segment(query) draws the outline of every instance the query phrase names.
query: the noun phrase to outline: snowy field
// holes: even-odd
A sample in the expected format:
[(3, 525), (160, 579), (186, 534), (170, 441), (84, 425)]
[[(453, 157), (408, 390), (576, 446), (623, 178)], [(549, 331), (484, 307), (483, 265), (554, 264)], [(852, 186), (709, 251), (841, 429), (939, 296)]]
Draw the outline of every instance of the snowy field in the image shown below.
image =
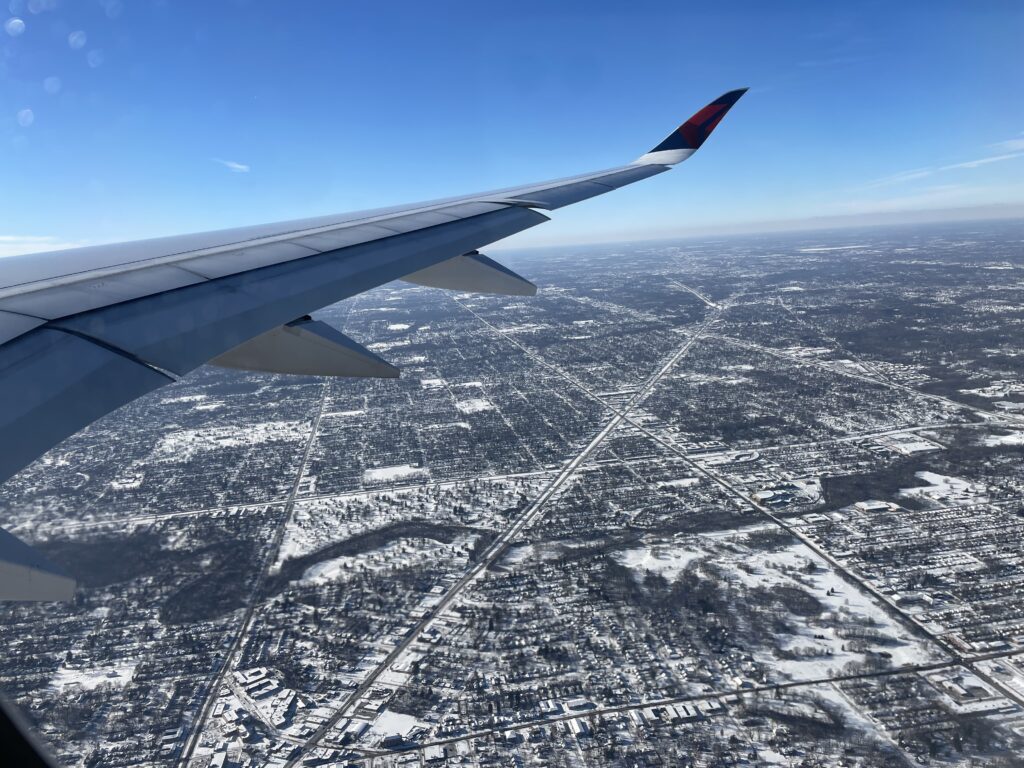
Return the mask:
[(135, 661), (123, 661), (117, 664), (89, 669), (73, 669), (61, 664), (49, 685), (58, 692), (63, 692), (67, 689), (77, 689), (92, 690), (105, 685), (109, 686), (122, 687), (132, 680), (136, 666)]
[[(819, 617), (789, 614), (790, 633), (781, 633), (769, 639), (770, 645), (754, 652), (756, 658), (791, 679), (810, 679), (839, 673), (847, 663), (864, 661), (863, 650), (868, 648), (889, 654), (891, 663), (898, 666), (931, 661), (940, 658), (899, 623), (870, 595), (847, 582), (823, 559), (801, 542), (796, 541), (781, 548), (766, 550), (747, 545), (749, 533), (771, 529), (761, 528), (682, 536), (673, 541), (656, 543), (619, 552), (617, 561), (636, 571), (658, 574), (673, 582), (687, 569), (712, 578), (721, 578), (721, 574), (742, 591), (780, 587), (799, 589), (816, 598), (824, 607)], [(842, 627), (871, 630), (869, 641), (859, 650), (851, 650), (851, 638), (838, 631)]]
[(493, 410), (494, 406), (491, 402), (483, 398), (473, 398), (467, 400), (456, 402), (456, 408), (461, 412), (465, 414), (469, 414), (482, 411)]
[(924, 481), (928, 485), (917, 487), (900, 489), (900, 495), (906, 497), (926, 498), (948, 504), (977, 503), (987, 501), (986, 488), (982, 485), (958, 478), (927, 471), (918, 471), (914, 476)]
[(363, 483), (369, 483), (392, 482), (398, 480), (404, 480), (417, 477), (422, 477), (429, 474), (426, 469), (408, 464), (381, 467), (365, 470), (363, 474)]
[(177, 431), (164, 436), (147, 459), (153, 461), (178, 461), (190, 458), (198, 453), (223, 448), (260, 445), (271, 442), (299, 441), (307, 436), (310, 425), (306, 421), (269, 421), (260, 424), (249, 426), (221, 426)]
[(373, 722), (370, 732), (381, 740), (389, 736), (406, 736), (416, 729), (429, 727), (429, 723), (425, 723), (412, 716), (384, 709)]
[(1005, 435), (992, 435), (988, 436), (984, 439), (983, 444), (988, 447), (1003, 446), (1017, 446), (1024, 445), (1024, 432), (1015, 431)]
[(661, 575), (670, 581), (676, 580), (689, 564), (703, 556), (707, 556), (707, 551), (701, 548), (690, 549), (669, 545), (656, 545), (649, 547), (644, 547), (627, 550), (618, 554), (615, 559), (621, 564), (632, 569), (637, 569)]

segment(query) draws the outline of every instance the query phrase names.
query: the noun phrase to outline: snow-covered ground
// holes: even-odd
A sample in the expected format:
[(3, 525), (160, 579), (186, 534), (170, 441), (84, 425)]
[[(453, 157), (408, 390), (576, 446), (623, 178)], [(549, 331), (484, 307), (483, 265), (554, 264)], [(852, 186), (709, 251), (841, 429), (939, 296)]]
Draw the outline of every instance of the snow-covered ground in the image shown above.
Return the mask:
[(374, 468), (365, 470), (363, 476), (363, 482), (368, 483), (385, 482), (422, 476), (429, 474), (426, 469), (408, 464), (398, 465)]
[(303, 573), (301, 582), (307, 584), (318, 584), (337, 580), (357, 570), (382, 570), (396, 565), (411, 566), (439, 559), (450, 560), (454, 558), (454, 551), (467, 543), (472, 537), (460, 537), (451, 544), (419, 539), (415, 540), (401, 539), (389, 543), (381, 547), (352, 556), (342, 556), (322, 561), (311, 566)]
[(1024, 432), (1012, 432), (1006, 435), (991, 435), (986, 437), (983, 442), (985, 446), (991, 447), (1008, 445), (1011, 446), (1024, 445)]
[(918, 453), (943, 450), (943, 446), (918, 434), (912, 433), (899, 433), (901, 434), (888, 435), (878, 438), (874, 441), (903, 455), (912, 455)]
[(61, 665), (49, 685), (61, 693), (66, 688), (78, 688), (88, 690), (92, 690), (102, 685), (110, 685), (121, 687), (130, 682), (134, 674), (137, 662), (131, 661), (123, 661), (113, 665), (87, 669), (74, 669)]
[(819, 253), (835, 251), (850, 250), (866, 248), (870, 246), (863, 245), (830, 246), (807, 247), (798, 249), (798, 252), (803, 253)]
[(494, 405), (486, 399), (482, 398), (473, 398), (468, 400), (456, 402), (456, 408), (461, 412), (466, 414), (495, 409)]
[(925, 486), (900, 489), (900, 496), (926, 498), (946, 503), (974, 503), (986, 501), (985, 489), (983, 485), (958, 478), (927, 471), (920, 471), (915, 473), (916, 477), (926, 482)]
[(558, 543), (542, 543), (517, 544), (510, 547), (500, 561), (501, 565), (510, 568), (523, 563), (528, 566), (551, 560), (556, 560), (571, 548)]
[(163, 399), (162, 402), (165, 405), (193, 402), (200, 402), (206, 400), (208, 396), (205, 394), (188, 394)]
[(1024, 392), (1024, 384), (1015, 380), (996, 380), (987, 386), (973, 389), (961, 389), (960, 392), (967, 394), (971, 394), (990, 399), (1001, 399), (1013, 394), (1018, 394)]
[[(505, 523), (502, 514), (522, 493), (535, 493), (550, 479), (547, 474), (513, 479), (502, 478), (476, 483), (470, 494), (467, 483), (453, 482), (368, 490), (316, 498), (302, 498), (297, 501), (292, 518), (287, 527), (273, 567), (275, 571), (287, 560), (303, 556), (331, 544), (365, 532), (409, 519), (413, 509), (417, 515), (424, 515), (433, 521), (489, 527)], [(465, 507), (455, 507), (451, 493), (456, 494)]]
[(324, 417), (328, 417), (351, 418), (365, 415), (365, 409), (352, 409), (354, 410), (338, 411), (330, 411), (323, 414)]
[(700, 484), (700, 478), (694, 477), (685, 477), (674, 480), (659, 482), (659, 486), (666, 487), (676, 487), (681, 488), (690, 487)]
[[(892, 664), (899, 666), (930, 661), (939, 658), (891, 617), (873, 597), (845, 581), (830, 565), (800, 542), (789, 547), (773, 552), (756, 551), (743, 558), (745, 568), (733, 568), (730, 572), (748, 587), (779, 585), (802, 588), (826, 605), (826, 614), (845, 615), (848, 622), (861, 627), (868, 626), (880, 634), (892, 638), (892, 642), (875, 649), (890, 653)], [(781, 644), (784, 649), (813, 648), (817, 656), (800, 659), (778, 659), (773, 654), (763, 653), (762, 659), (788, 676), (797, 679), (823, 676), (839, 672), (847, 662), (864, 660), (862, 654), (848, 650), (849, 639), (838, 637), (832, 627), (816, 626), (814, 622), (798, 619), (792, 622), (798, 630)], [(815, 573), (806, 573), (807, 562), (815, 563)]]
[(429, 724), (422, 722), (413, 716), (395, 712), (385, 709), (377, 717), (371, 726), (370, 733), (382, 739), (388, 736), (396, 735), (405, 736), (415, 729), (422, 727), (429, 727)]
[(472, 428), (469, 423), (460, 421), (461, 422), (452, 422), (433, 424), (424, 426), (421, 431), (426, 432), (449, 429), (460, 429), (471, 430)]
[(741, 376), (719, 376), (696, 372), (683, 371), (671, 375), (670, 377), (678, 380), (682, 380), (698, 384), (704, 384), (717, 383), (732, 386), (748, 383), (751, 379)]
[(638, 569), (658, 574), (671, 581), (676, 579), (685, 569), (692, 562), (703, 556), (707, 556), (708, 552), (703, 549), (688, 550), (678, 546), (666, 545), (654, 545), (650, 547), (642, 547), (623, 551), (616, 556), (616, 560), (621, 564), (632, 569)]
[(149, 457), (149, 461), (170, 461), (186, 459), (200, 452), (214, 450), (227, 447), (250, 446), (279, 441), (297, 441), (303, 439), (308, 433), (310, 423), (303, 421), (269, 421), (251, 426), (219, 426), (177, 431), (164, 436), (157, 445)]
[(393, 341), (385, 341), (368, 344), (366, 348), (376, 352), (384, 352), (393, 349), (408, 346), (412, 343), (408, 337)]
[[(867, 643), (876, 650), (890, 653), (893, 665), (906, 665), (939, 658), (900, 624), (869, 594), (845, 581), (825, 560), (798, 540), (782, 548), (767, 550), (746, 544), (748, 532), (729, 531), (679, 537), (675, 540), (624, 550), (616, 557), (620, 563), (632, 569), (659, 574), (672, 582), (689, 566), (702, 573), (705, 568), (716, 566), (715, 579), (722, 575), (745, 591), (760, 588), (786, 587), (800, 589), (817, 599), (824, 607), (820, 617), (789, 615), (789, 623), (794, 632), (775, 636), (767, 647), (754, 652), (755, 658), (792, 679), (809, 679), (839, 672), (849, 662), (865, 660), (862, 652), (848, 650), (852, 637), (841, 637), (836, 631), (836, 626), (868, 628), (877, 636), (890, 638), (884, 643)], [(780, 658), (772, 649), (777, 648), (797, 658)], [(762, 526), (756, 530), (770, 530)]]

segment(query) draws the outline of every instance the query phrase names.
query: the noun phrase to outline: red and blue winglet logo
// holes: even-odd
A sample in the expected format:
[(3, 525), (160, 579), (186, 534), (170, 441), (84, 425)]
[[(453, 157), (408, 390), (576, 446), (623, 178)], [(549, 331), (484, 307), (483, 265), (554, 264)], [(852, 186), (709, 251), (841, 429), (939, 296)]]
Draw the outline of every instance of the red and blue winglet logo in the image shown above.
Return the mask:
[(701, 109), (656, 147), (651, 152), (686, 149), (696, 150), (701, 146), (729, 110), (748, 89), (744, 88), (728, 92)]

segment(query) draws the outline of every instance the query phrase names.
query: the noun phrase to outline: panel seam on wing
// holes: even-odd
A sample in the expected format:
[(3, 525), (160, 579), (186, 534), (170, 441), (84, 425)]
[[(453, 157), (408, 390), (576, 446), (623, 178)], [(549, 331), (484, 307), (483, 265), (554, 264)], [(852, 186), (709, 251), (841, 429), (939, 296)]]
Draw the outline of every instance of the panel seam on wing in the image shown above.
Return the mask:
[(55, 331), (76, 337), (150, 370), (167, 378), (171, 382), (177, 382), (181, 377), (160, 367), (148, 362), (125, 350), (100, 339), (75, 329), (71, 329), (57, 325), (47, 324), (43, 328)]

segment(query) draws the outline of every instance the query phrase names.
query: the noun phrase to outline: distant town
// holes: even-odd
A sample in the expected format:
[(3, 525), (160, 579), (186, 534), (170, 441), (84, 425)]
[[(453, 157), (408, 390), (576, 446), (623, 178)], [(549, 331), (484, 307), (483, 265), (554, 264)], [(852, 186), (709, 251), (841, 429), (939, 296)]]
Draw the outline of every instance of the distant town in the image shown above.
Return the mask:
[(1024, 222), (1003, 221), (547, 249), (501, 256), (541, 289), (533, 299), (459, 294), (394, 282), (317, 314), (403, 370), (398, 380), (323, 379), (249, 374), (207, 367), (107, 417), (53, 450), (0, 488), (0, 526), (33, 543), (80, 581), (71, 604), (0, 604), (0, 685), (64, 766), (203, 768), (350, 766), (1024, 766)]

